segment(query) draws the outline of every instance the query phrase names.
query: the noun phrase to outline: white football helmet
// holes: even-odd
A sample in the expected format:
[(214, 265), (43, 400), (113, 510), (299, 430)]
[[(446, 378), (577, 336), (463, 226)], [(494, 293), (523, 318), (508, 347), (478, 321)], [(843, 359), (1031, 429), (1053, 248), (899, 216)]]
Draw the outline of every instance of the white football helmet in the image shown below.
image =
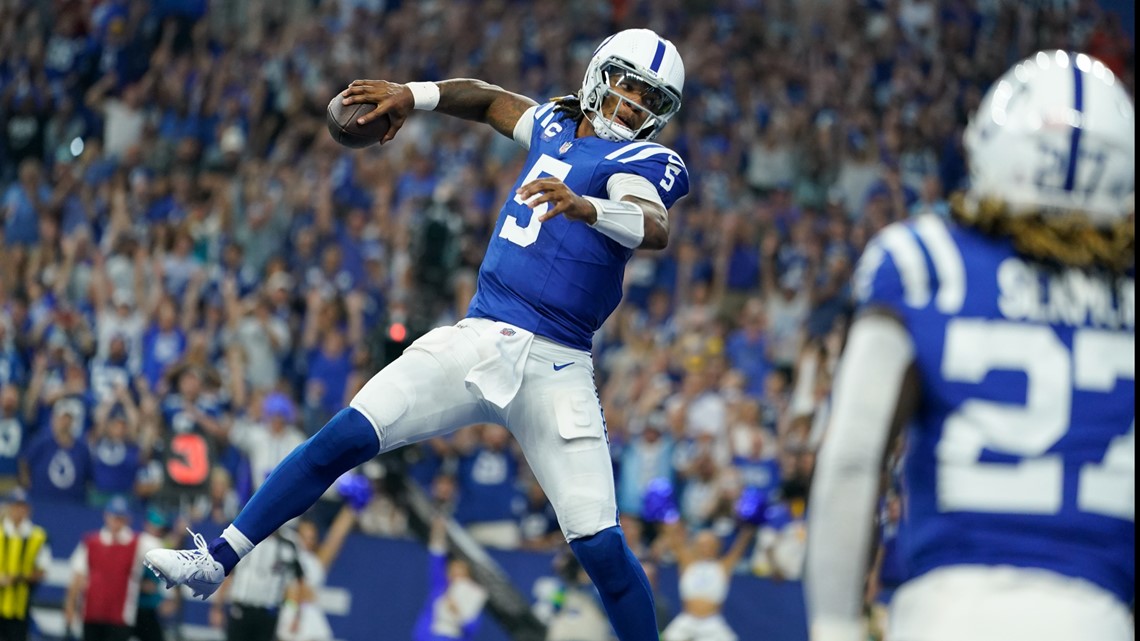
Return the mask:
[[(594, 53), (586, 69), (580, 96), (583, 112), (590, 121), (599, 137), (612, 141), (652, 140), (680, 108), (685, 75), (683, 63), (675, 45), (648, 29), (629, 29), (617, 33), (604, 40)], [(623, 102), (629, 104), (636, 110), (645, 112), (647, 117), (635, 131), (617, 119), (617, 107)], [(612, 90), (612, 86), (623, 86), (640, 94), (642, 105), (632, 102)], [(618, 97), (613, 113), (603, 115), (602, 108), (605, 97), (611, 94)]]
[(970, 167), (971, 184), (967, 194), (971, 200), (996, 199), (1008, 205), (1011, 214), (1077, 212), (1085, 214), (1097, 226), (1107, 226), (1131, 213), (1134, 203), (1135, 179), (1135, 128), (1133, 103), (1121, 84), (1104, 64), (1083, 53), (1074, 54), (1059, 50), (1038, 52), (1007, 71), (988, 91), (966, 128), (964, 142)]

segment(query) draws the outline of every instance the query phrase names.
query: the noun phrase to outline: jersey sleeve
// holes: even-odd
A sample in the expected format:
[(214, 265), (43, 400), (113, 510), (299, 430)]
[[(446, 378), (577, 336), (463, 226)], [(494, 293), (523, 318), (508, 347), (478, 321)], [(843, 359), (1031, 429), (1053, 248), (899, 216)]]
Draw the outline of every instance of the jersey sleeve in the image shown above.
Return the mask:
[(610, 175), (624, 173), (634, 174), (643, 177), (653, 185), (666, 208), (671, 208), (676, 201), (688, 194), (690, 185), (688, 171), (683, 161), (677, 153), (664, 146), (647, 142), (634, 142), (621, 147), (607, 155), (605, 169)]
[(854, 283), (855, 294), (861, 306), (877, 306), (891, 309), (901, 316), (905, 312), (931, 310), (941, 314), (954, 315), (961, 311), (965, 302), (967, 283), (966, 266), (960, 247), (945, 222), (933, 215), (923, 215), (904, 222), (887, 226), (869, 244), (857, 268)]
[(521, 146), (528, 150), (534, 146), (534, 136), (541, 134), (550, 122), (558, 118), (558, 114), (555, 112), (556, 102), (553, 101), (529, 107), (521, 116), (513, 131), (513, 139)]
[(533, 135), (535, 122), (534, 119), (536, 112), (542, 105), (536, 105), (527, 109), (520, 117), (513, 130), (513, 139), (522, 147), (529, 150), (531, 146), (531, 140)]
[(870, 241), (857, 265), (852, 281), (854, 294), (859, 308), (887, 308), (903, 319), (911, 309), (925, 306), (929, 301), (929, 289), (930, 285), (923, 254), (913, 233), (904, 225), (896, 224), (885, 228)]
[(885, 307), (899, 313), (898, 305), (901, 301), (901, 280), (894, 262), (878, 242), (873, 240), (867, 246), (857, 265), (852, 278), (853, 292), (859, 308)]

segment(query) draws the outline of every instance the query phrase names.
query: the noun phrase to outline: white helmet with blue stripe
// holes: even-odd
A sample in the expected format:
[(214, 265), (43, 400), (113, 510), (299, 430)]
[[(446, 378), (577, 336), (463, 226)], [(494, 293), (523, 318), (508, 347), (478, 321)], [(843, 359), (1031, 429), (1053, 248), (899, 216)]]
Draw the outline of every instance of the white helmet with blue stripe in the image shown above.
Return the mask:
[(1083, 53), (1059, 51), (1041, 51), (1008, 70), (988, 91), (965, 131), (964, 141), (970, 167), (970, 201), (996, 200), (1004, 204), (1010, 214), (1083, 213), (1095, 226), (1108, 226), (1129, 215), (1134, 206), (1135, 176), (1135, 128), (1133, 103), (1119, 79), (1101, 62)]
[[(683, 63), (675, 45), (648, 29), (628, 29), (606, 38), (594, 53), (585, 73), (580, 97), (583, 112), (599, 137), (612, 141), (652, 140), (680, 108), (685, 75)], [(635, 131), (618, 120), (617, 108), (623, 101), (635, 109), (646, 113), (647, 117)], [(634, 103), (613, 90), (620, 83), (640, 93), (642, 105)], [(604, 114), (602, 108), (606, 96), (613, 94), (618, 100), (612, 113)]]

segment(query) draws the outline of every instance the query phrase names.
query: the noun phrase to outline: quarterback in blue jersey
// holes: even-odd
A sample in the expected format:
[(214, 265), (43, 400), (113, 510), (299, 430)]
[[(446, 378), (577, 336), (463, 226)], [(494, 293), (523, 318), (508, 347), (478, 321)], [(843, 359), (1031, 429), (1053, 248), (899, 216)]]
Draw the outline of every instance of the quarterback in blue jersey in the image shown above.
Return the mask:
[(813, 641), (865, 639), (858, 616), (881, 462), (894, 426), (907, 425), (903, 486), (906, 507), (898, 538), (905, 577), (891, 604), (887, 637), (893, 641), (1127, 641), (1135, 635), (1130, 610), (1135, 594), (1134, 186), (1135, 182), (1134, 105), (1122, 85), (1102, 63), (1084, 54), (1045, 50), (1015, 65), (990, 88), (964, 132), (971, 186), (954, 200), (955, 223), (928, 216), (886, 227), (866, 248), (854, 280), (862, 311), (853, 325), (835, 382), (832, 419), (818, 459), (811, 498), (806, 583)]
[(594, 383), (591, 349), (592, 335), (620, 302), (624, 268), (635, 249), (663, 249), (668, 241), (668, 208), (690, 188), (686, 166), (675, 152), (651, 141), (680, 109), (685, 68), (675, 46), (651, 31), (633, 28), (608, 37), (594, 52), (578, 94), (542, 104), (480, 81), (466, 79), (404, 84), (358, 79), (342, 94), (344, 102), (377, 104), (364, 120), (387, 115), (393, 123), (381, 144), (395, 136), (413, 109), (434, 111), (487, 124), (528, 150), (525, 168), (501, 211), (479, 275), (477, 290), (464, 321), (428, 332), (367, 383), (346, 408), (281, 463), (219, 539), (209, 544), (197, 536), (197, 550), (151, 552), (147, 563), (171, 585), (187, 584), (200, 596), (209, 597), (241, 557), (288, 520), (302, 513), (343, 473), (382, 452), (479, 422), (500, 423), (512, 431), (556, 512), (565, 538), (594, 582), (620, 641), (656, 641), (657, 631), (653, 598), (644, 573), (618, 526), (615, 490), (604, 422)]

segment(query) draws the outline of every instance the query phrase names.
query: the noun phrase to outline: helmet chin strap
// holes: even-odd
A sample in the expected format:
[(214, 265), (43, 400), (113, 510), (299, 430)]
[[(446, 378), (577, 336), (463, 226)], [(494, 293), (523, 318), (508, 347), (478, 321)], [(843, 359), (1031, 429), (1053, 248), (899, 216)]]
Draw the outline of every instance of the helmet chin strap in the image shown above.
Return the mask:
[(595, 133), (598, 137), (608, 141), (615, 142), (634, 141), (634, 132), (623, 126), (618, 124), (607, 118), (599, 112), (594, 112), (590, 120)]

